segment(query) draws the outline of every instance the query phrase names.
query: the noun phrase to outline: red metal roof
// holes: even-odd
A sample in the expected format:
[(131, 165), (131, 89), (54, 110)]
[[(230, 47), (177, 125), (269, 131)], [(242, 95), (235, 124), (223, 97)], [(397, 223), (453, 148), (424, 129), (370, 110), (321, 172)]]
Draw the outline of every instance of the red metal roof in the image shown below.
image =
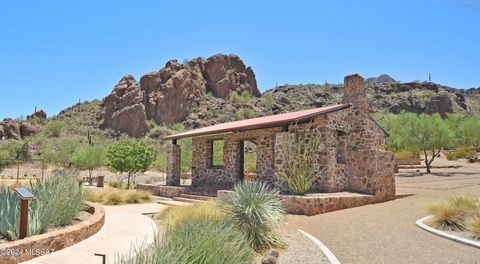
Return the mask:
[(231, 122), (223, 123), (189, 131), (164, 137), (163, 140), (176, 139), (205, 135), (229, 132), (241, 130), (248, 130), (269, 127), (279, 126), (293, 123), (306, 120), (319, 115), (328, 113), (347, 108), (351, 105), (348, 104), (338, 104), (318, 108), (293, 112), (268, 116)]

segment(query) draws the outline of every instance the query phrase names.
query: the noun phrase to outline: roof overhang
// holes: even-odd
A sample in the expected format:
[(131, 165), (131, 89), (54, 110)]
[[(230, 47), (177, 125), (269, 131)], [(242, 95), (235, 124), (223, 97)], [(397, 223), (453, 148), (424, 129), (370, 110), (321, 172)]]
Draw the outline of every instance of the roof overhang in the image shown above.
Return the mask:
[(192, 137), (215, 134), (231, 132), (243, 130), (249, 130), (273, 127), (281, 126), (304, 121), (311, 119), (319, 115), (326, 114), (341, 110), (350, 107), (350, 104), (338, 104), (317, 108), (299, 111), (256, 118), (224, 123), (210, 126), (185, 132), (161, 138), (164, 140), (174, 140), (184, 138)]

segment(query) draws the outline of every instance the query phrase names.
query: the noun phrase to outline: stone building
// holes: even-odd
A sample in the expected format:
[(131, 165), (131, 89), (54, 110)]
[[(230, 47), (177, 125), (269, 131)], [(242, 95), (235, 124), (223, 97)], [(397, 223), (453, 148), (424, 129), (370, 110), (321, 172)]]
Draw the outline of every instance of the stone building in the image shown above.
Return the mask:
[[(179, 186), (181, 173), (180, 169), (181, 149), (176, 143), (178, 139), (192, 137), (192, 187), (215, 186), (219, 189), (229, 189), (237, 182), (245, 180), (244, 161), (244, 145), (246, 141), (254, 142), (256, 146), (256, 180), (266, 182), (288, 194), (287, 186), (280, 175), (285, 169), (285, 149), (292, 145), (294, 141), (304, 136), (307, 128), (310, 136), (315, 136), (319, 141), (315, 165), (316, 179), (312, 192), (322, 193), (349, 192), (371, 195), (376, 202), (395, 199), (395, 184), (393, 154), (384, 149), (385, 133), (370, 116), (366, 93), (364, 89), (364, 79), (356, 74), (345, 76), (343, 101), (339, 104), (313, 109), (220, 124), (165, 137), (164, 140), (172, 140), (172, 144), (168, 145), (167, 186)], [(215, 161), (213, 150), (217, 144), (223, 147), (223, 157), (215, 157), (220, 161)]]

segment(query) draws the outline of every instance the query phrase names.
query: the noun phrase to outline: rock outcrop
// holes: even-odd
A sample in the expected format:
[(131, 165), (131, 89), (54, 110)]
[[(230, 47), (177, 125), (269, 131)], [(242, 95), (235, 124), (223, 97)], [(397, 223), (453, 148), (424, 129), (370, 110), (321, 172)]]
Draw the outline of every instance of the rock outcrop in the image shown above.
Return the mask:
[(2, 132), (2, 138), (7, 139), (11, 139), (20, 140), (22, 139), (20, 130), (19, 126), (13, 119), (7, 118), (0, 122), (0, 127), (2, 127), (3, 134)]
[(23, 121), (19, 123), (9, 118), (7, 118), (0, 122), (0, 140), (4, 139), (8, 139), (21, 140), (26, 137), (32, 136), (38, 133), (39, 132), (38, 128), (31, 124), (25, 121)]
[(18, 125), (19, 127), (20, 133), (22, 138), (33, 136), (39, 132), (37, 128), (33, 125), (27, 122), (23, 121)]
[(152, 120), (156, 122), (169, 125), (184, 121), (189, 114), (193, 105), (197, 103), (208, 93), (218, 98), (225, 98), (233, 91), (241, 92), (246, 91), (257, 97), (261, 95), (258, 89), (254, 73), (250, 67), (246, 67), (242, 60), (237, 55), (224, 55), (218, 54), (206, 59), (198, 58), (182, 64), (175, 60), (168, 61), (162, 70), (149, 73), (142, 76), (138, 84), (131, 75), (124, 76), (115, 87), (111, 94), (104, 99), (104, 113), (96, 115), (104, 119), (102, 128), (110, 128), (137, 137), (144, 135), (148, 130), (147, 120)]
[(47, 117), (47, 115), (45, 111), (43, 110), (39, 110), (37, 111), (36, 111), (30, 115), (27, 116), (27, 120), (30, 120), (35, 118), (42, 119), (46, 119)]
[(144, 101), (144, 94), (137, 83), (133, 76), (129, 75), (123, 77), (113, 90), (111, 94), (104, 99), (104, 112), (105, 110), (103, 127), (127, 133), (131, 136), (139, 137), (144, 135), (148, 130)]

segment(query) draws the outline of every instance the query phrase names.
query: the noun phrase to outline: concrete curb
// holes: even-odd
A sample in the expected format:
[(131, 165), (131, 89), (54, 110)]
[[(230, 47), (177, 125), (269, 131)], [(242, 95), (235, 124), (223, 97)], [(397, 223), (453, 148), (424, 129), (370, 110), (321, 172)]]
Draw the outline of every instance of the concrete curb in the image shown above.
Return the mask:
[(332, 264), (340, 264), (339, 260), (336, 257), (324, 244), (312, 235), (300, 229), (298, 229), (298, 231), (311, 240), (317, 245), (330, 262)]
[(453, 235), (437, 229), (431, 227), (425, 224), (424, 222), (434, 216), (430, 215), (425, 217), (424, 217), (416, 221), (416, 225), (421, 228), (427, 231), (440, 236), (451, 240), (457, 242), (467, 245), (475, 247), (480, 249), (480, 243), (472, 240)]

